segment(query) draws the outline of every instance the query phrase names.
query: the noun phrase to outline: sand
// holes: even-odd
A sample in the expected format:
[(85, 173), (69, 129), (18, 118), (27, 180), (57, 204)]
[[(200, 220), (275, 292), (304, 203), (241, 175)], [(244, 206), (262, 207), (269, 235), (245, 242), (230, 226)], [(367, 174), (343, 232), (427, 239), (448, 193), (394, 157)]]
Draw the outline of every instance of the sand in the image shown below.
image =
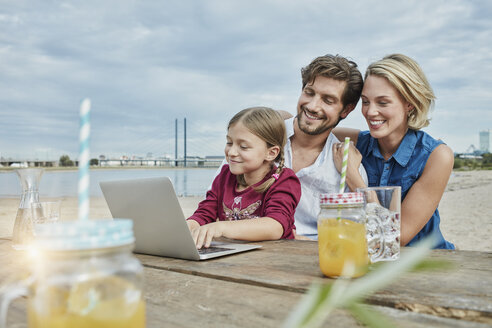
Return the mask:
[[(441, 216), (441, 229), (446, 239), (452, 242), (461, 250), (468, 250), (492, 252), (492, 216), (492, 171), (455, 171), (449, 182), (440, 204), (439, 209)], [(0, 237), (6, 237), (11, 236), (17, 210), (20, 199), (0, 198)], [(92, 198), (90, 205), (90, 218), (110, 218), (111, 215), (103, 198)], [(72, 197), (66, 198), (56, 198), (62, 201), (61, 220), (70, 220), (77, 217), (77, 199)], [(196, 208), (198, 203), (204, 197), (180, 197), (179, 200), (183, 209), (185, 216), (191, 215)], [(40, 200), (53, 200), (48, 198)]]

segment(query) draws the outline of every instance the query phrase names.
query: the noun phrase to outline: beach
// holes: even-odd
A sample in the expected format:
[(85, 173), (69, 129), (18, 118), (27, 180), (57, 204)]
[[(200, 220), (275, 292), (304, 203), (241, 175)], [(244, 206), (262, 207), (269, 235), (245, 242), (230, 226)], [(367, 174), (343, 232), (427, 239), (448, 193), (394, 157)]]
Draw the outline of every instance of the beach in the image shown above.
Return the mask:
[[(441, 217), (441, 229), (445, 238), (456, 245), (461, 250), (467, 250), (492, 252), (492, 218), (492, 171), (454, 171), (439, 206)], [(11, 235), (20, 199), (20, 194), (18, 198), (0, 198), (0, 237), (10, 237)], [(64, 197), (60, 198), (44, 198), (40, 201), (55, 200), (61, 200), (61, 220), (71, 220), (76, 219), (78, 202), (75, 197)], [(90, 218), (111, 218), (111, 214), (103, 198), (90, 198)], [(190, 216), (204, 197), (178, 197), (186, 217)]]

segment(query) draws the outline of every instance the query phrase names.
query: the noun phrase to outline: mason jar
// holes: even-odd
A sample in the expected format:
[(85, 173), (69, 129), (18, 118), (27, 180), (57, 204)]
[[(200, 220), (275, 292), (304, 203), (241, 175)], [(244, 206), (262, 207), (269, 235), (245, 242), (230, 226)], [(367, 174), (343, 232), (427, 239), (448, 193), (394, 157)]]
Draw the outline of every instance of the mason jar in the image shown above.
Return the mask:
[[(132, 253), (134, 240), (131, 219), (117, 219), (115, 220), (98, 220), (63, 222), (52, 224), (39, 225), (35, 227), (36, 239), (32, 249), (28, 251), (31, 255), (31, 274), (29, 278), (8, 288), (2, 298), (2, 307), (19, 295), (27, 295), (29, 328), (68, 327), (77, 327), (98, 328), (102, 327), (145, 328), (145, 305), (143, 293), (143, 268), (140, 262)], [(2, 318), (3, 324), (6, 318)]]
[(319, 263), (321, 271), (325, 276), (332, 277), (356, 277), (366, 274), (369, 262), (366, 237), (364, 202), (362, 193), (330, 193), (320, 195), (320, 211), (318, 217), (318, 235)]

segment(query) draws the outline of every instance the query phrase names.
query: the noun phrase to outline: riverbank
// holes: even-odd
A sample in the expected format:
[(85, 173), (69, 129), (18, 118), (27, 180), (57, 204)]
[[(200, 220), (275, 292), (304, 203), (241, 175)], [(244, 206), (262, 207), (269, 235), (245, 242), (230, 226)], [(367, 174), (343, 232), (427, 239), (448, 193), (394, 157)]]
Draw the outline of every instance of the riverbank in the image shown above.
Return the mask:
[[(446, 239), (454, 243), (459, 249), (492, 252), (492, 221), (490, 217), (492, 213), (492, 204), (491, 200), (492, 188), (492, 171), (455, 171), (448, 184), (440, 204), (439, 209), (441, 216), (441, 229)], [(11, 236), (13, 225), (19, 202), (19, 198), (0, 198), (0, 237)], [(110, 218), (111, 215), (103, 198), (96, 197), (91, 198), (90, 213), (90, 218)], [(76, 218), (78, 203), (76, 197), (63, 197), (58, 199), (62, 201), (61, 219), (66, 220)], [(185, 216), (189, 216), (193, 213), (202, 197), (178, 197)]]
[[(217, 168), (221, 165), (197, 166), (189, 166), (185, 167), (181, 166), (133, 166), (126, 165), (128, 166), (91, 166), (90, 170), (135, 170), (135, 169), (142, 170), (148, 170), (146, 169), (155, 170), (162, 170), (169, 169), (176, 170), (199, 169), (204, 169)], [(76, 167), (41, 167), (46, 171), (76, 171), (79, 169)], [(0, 167), (0, 172), (13, 172), (20, 168), (4, 167)], [(36, 167), (29, 167), (32, 168), (38, 168)]]

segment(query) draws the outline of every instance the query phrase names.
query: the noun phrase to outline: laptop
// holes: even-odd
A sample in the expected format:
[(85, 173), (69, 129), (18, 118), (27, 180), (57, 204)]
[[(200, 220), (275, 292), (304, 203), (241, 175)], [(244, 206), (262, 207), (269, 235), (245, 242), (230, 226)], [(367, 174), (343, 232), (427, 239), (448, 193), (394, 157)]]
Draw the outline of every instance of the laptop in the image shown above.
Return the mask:
[(113, 218), (131, 218), (134, 224), (135, 244), (134, 252), (144, 254), (177, 258), (191, 260), (203, 260), (259, 248), (260, 245), (223, 243), (214, 241), (209, 248), (204, 248), (197, 250), (171, 181), (168, 177), (160, 177), (156, 178), (148, 178), (100, 182), (100, 186)]

